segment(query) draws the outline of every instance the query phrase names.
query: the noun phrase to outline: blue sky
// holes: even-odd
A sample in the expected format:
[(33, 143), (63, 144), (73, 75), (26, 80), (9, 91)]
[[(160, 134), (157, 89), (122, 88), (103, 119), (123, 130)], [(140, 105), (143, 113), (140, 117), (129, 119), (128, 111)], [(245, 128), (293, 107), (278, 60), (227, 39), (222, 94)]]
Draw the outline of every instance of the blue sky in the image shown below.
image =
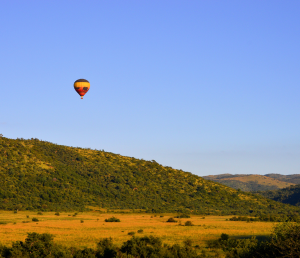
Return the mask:
[[(99, 149), (147, 160), (155, 160), (161, 164), (200, 175), (228, 173), (246, 173), (264, 174), (271, 173), (294, 174), (300, 172), (300, 121), (299, 117), (300, 71), (300, 44), (299, 1), (254, 1), (179, 1), (175, 0), (127, 1), (31, 1), (14, 1), (1, 1), (0, 16), (0, 68), (1, 74), (0, 133), (9, 138), (36, 138), (64, 145)], [(73, 82), (82, 77), (90, 81), (91, 88), (82, 101), (73, 88)]]

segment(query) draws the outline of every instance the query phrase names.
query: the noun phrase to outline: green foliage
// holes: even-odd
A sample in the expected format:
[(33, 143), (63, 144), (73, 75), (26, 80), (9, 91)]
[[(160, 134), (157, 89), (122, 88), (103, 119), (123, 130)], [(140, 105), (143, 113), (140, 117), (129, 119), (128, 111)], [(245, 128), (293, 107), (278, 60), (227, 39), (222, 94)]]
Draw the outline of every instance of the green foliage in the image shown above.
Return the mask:
[(224, 233), (222, 233), (220, 239), (222, 241), (227, 241), (229, 239), (229, 235)]
[(300, 206), (300, 185), (294, 185), (289, 187), (277, 190), (270, 191), (266, 191), (256, 192), (260, 195), (267, 198), (280, 202), (297, 206)]
[(190, 221), (186, 221), (185, 224), (185, 226), (194, 226), (194, 224)]
[(286, 214), (299, 213), (300, 209), (296, 207), (288, 206), (266, 199), (260, 196), (236, 191), (218, 183), (209, 181), (190, 173), (163, 166), (154, 161), (146, 161), (107, 152), (63, 146), (36, 139), (27, 140), (21, 139), (16, 140), (0, 137), (0, 209), (11, 210), (68, 211), (72, 210), (85, 211), (87, 206), (94, 206), (112, 209), (142, 209), (147, 212), (162, 213), (168, 212), (184, 214), (190, 213), (207, 215), (212, 214), (224, 215), (247, 214)]
[(110, 217), (112, 218), (105, 219), (105, 222), (120, 222), (120, 219), (114, 217)]
[(279, 257), (286, 258), (293, 258), (300, 257), (300, 225), (293, 223), (283, 223), (276, 226), (270, 240), (259, 243), (253, 246), (248, 250), (240, 255), (234, 257), (247, 258), (257, 257), (264, 258), (274, 258), (272, 257), (281, 258)]
[(175, 217), (176, 218), (190, 218), (190, 215), (186, 214), (181, 214)]
[(14, 257), (35, 258), (44, 257), (51, 258), (62, 257), (60, 258), (68, 257), (72, 257), (66, 248), (63, 248), (53, 243), (53, 236), (46, 233), (42, 234), (34, 233), (29, 233), (25, 241), (26, 242), (18, 241), (13, 243), (11, 248), (5, 247), (1, 247), (1, 257)]
[(243, 239), (236, 239), (230, 238), (228, 234), (222, 233), (220, 238), (217, 240), (207, 241), (207, 244), (209, 248), (216, 249), (221, 249), (227, 254), (226, 257), (241, 257), (238, 255), (241, 255), (250, 251), (251, 249), (252, 248), (257, 246), (258, 242), (256, 238), (255, 237)]
[(178, 222), (172, 217), (171, 217), (165, 222)]
[(97, 251), (98, 257), (102, 258), (111, 258), (116, 257), (117, 252), (117, 248), (113, 243), (113, 242), (112, 238), (103, 238), (105, 239), (101, 239), (97, 245)]
[(274, 222), (300, 222), (300, 216), (296, 215), (261, 215), (258, 217), (254, 217), (256, 218), (251, 217), (241, 216), (237, 217), (235, 216), (229, 219), (231, 221), (255, 221)]
[(34, 217), (33, 216), (32, 221), (37, 222), (39, 221), (39, 219)]
[[(112, 238), (105, 238), (100, 240), (97, 245), (96, 249), (88, 248), (78, 249), (73, 247), (69, 248), (58, 245), (53, 242), (53, 235), (45, 233), (40, 234), (34, 232), (28, 234), (24, 242), (20, 241), (14, 242), (11, 247), (0, 245), (0, 257), (9, 258), (19, 257), (28, 258), (86, 258), (147, 258), (198, 258), (207, 257), (205, 249), (200, 250), (198, 245), (194, 247), (191, 239), (187, 238), (181, 246), (177, 244), (170, 246), (162, 243), (161, 239), (153, 236), (137, 237), (133, 236), (130, 240), (124, 242), (120, 248), (114, 245)], [(282, 223), (275, 227), (272, 235), (269, 240), (260, 242), (255, 237), (242, 239), (231, 238), (224, 232), (218, 240), (208, 241), (207, 247), (215, 251), (217, 257), (218, 253), (217, 249), (222, 249), (227, 258), (250, 258), (257, 257), (262, 258), (285, 257), (289, 258), (300, 257), (300, 224), (294, 223)]]

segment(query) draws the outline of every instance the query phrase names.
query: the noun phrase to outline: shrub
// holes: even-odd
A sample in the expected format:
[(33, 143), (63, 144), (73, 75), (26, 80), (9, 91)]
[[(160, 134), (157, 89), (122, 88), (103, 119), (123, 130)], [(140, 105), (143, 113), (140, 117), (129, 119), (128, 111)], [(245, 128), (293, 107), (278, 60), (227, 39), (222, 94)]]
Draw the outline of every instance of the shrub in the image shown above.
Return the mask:
[(143, 229), (141, 229), (136, 232), (138, 233), (143, 233)]
[(43, 213), (42, 212), (38, 212), (37, 215), (43, 215)]
[[(220, 249), (220, 248), (225, 252), (227, 253), (225, 257), (236, 258), (244, 257), (242, 255), (248, 252), (252, 248), (257, 246), (258, 241), (255, 237), (243, 239), (231, 239), (228, 234), (222, 233), (220, 238), (217, 240), (207, 241), (207, 245), (209, 248)], [(249, 257), (249, 258), (258, 257), (263, 257), (254, 255)]]
[(116, 247), (113, 243), (111, 236), (110, 238), (105, 238), (100, 240), (100, 241), (97, 245), (97, 257), (104, 257), (111, 258), (116, 257), (117, 251), (116, 252)]
[(172, 217), (171, 217), (166, 221), (169, 222), (178, 222)]
[(128, 232), (128, 235), (135, 235), (135, 232), (131, 231), (133, 232)]
[(79, 221), (82, 223), (84, 223), (84, 220)]
[(185, 224), (185, 226), (194, 226), (194, 224), (190, 221), (186, 221)]
[(57, 216), (60, 216), (60, 213), (59, 212), (55, 212), (56, 217)]
[(112, 217), (108, 219), (105, 219), (105, 222), (120, 222), (120, 219), (113, 217)]
[(29, 257), (33, 258), (42, 257), (55, 257), (66, 258), (71, 256), (68, 249), (61, 247), (57, 245), (53, 242), (53, 236), (47, 233), (41, 234), (36, 233), (28, 233), (27, 237), (24, 242), (18, 241), (13, 243), (11, 248), (6, 248), (5, 252), (2, 253), (3, 257)]
[(36, 222), (39, 221), (38, 218), (33, 217), (32, 220), (32, 221)]
[(181, 214), (177, 216), (175, 217), (177, 218), (190, 218), (190, 215), (186, 214)]
[(270, 240), (261, 243), (257, 245), (252, 247), (249, 251), (244, 253), (240, 258), (261, 257), (289, 257), (291, 258), (296, 257), (300, 257), (300, 225), (298, 224), (287, 223), (283, 223), (276, 226)]
[(221, 240), (227, 241), (229, 239), (229, 235), (224, 233), (222, 233), (220, 239)]

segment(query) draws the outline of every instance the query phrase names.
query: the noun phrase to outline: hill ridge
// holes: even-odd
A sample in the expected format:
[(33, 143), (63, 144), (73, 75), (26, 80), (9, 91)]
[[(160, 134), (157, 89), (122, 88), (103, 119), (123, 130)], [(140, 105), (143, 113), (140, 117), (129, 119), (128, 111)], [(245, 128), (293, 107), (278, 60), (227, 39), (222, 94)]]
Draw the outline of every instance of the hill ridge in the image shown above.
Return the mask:
[(200, 214), (250, 214), (299, 212), (298, 208), (291, 206), (287, 206), (265, 198), (236, 190), (212, 181), (208, 181), (191, 173), (163, 166), (154, 161), (147, 161), (103, 151), (71, 147), (55, 144), (37, 139), (26, 140), (22, 139), (11, 139), (0, 137), (0, 182), (2, 186), (0, 190), (0, 209), (54, 210), (82, 210), (89, 206), (105, 207), (111, 209), (140, 209), (150, 212), (192, 212)]
[(274, 190), (284, 188), (293, 185), (297, 184), (297, 177), (300, 182), (300, 175), (290, 175), (286, 176), (278, 174), (269, 174), (265, 175), (253, 174), (219, 174), (221, 175), (216, 175), (204, 176), (203, 178), (223, 184), (236, 189), (240, 189), (244, 191), (248, 191), (253, 192), (257, 191)]

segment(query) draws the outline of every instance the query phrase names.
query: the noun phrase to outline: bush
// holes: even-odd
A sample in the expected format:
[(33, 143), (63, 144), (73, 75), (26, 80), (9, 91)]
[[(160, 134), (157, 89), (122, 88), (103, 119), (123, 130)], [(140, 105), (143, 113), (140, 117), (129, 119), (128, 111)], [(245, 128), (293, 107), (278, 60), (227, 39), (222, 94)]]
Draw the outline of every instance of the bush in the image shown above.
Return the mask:
[(259, 257), (263, 258), (274, 257), (286, 257), (291, 258), (296, 257), (300, 257), (300, 224), (284, 223), (281, 224), (277, 225), (274, 229), (273, 233), (269, 241), (262, 242), (256, 246), (254, 246), (247, 252), (240, 256), (242, 258)]
[(143, 229), (141, 229), (136, 232), (138, 233), (143, 233)]
[(32, 220), (32, 221), (37, 222), (39, 221), (38, 218), (33, 217)]
[(194, 224), (190, 221), (186, 221), (185, 224), (185, 226), (194, 226)]
[(97, 245), (97, 257), (104, 257), (111, 258), (116, 257), (117, 251), (116, 252), (117, 248), (116, 247), (113, 243), (112, 238), (103, 238), (105, 239), (101, 239), (99, 243)]
[(72, 257), (68, 249), (63, 247), (59, 246), (53, 242), (53, 236), (49, 234), (45, 233), (43, 234), (39, 234), (34, 232), (32, 233), (28, 233), (27, 237), (24, 242), (22, 241), (18, 241), (13, 243), (11, 248), (6, 247), (5, 249), (2, 248), (1, 257), (26, 257), (30, 258), (45, 257), (58, 257), (63, 258)]
[(128, 232), (128, 235), (135, 235), (135, 232)]
[(105, 219), (105, 222), (120, 222), (120, 219), (113, 217), (112, 217), (108, 219)]
[(181, 214), (177, 216), (175, 217), (177, 218), (190, 218), (190, 215), (186, 214)]
[(55, 212), (56, 217), (57, 216), (60, 216), (60, 213), (59, 212)]
[(222, 233), (220, 239), (220, 240), (227, 241), (229, 239), (229, 235), (224, 233)]
[(172, 217), (171, 217), (166, 221), (169, 222), (178, 222)]
[(43, 213), (42, 212), (38, 212), (37, 215), (43, 215)]

